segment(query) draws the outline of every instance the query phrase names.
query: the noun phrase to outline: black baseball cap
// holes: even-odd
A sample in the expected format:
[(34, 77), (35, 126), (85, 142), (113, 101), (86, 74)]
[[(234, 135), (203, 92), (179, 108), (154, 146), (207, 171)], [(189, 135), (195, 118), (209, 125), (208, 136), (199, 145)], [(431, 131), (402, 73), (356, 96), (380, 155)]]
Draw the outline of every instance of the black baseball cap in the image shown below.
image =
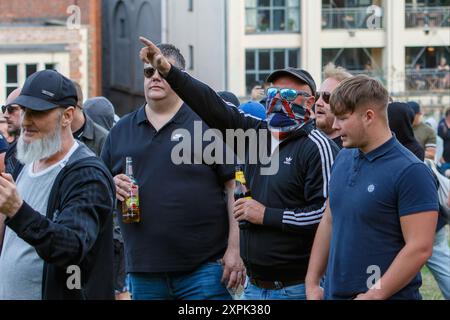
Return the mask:
[(411, 101), (407, 102), (408, 106), (413, 110), (415, 114), (417, 114), (421, 113), (421, 109), (419, 104), (415, 101)]
[(283, 75), (290, 75), (298, 79), (307, 84), (310, 88), (312, 92), (313, 97), (314, 96), (316, 92), (316, 85), (314, 80), (310, 74), (310, 73), (305, 70), (288, 67), (288, 68), (276, 70), (269, 75), (266, 81), (270, 83), (274, 82), (277, 78)]
[(59, 107), (63, 107), (76, 106), (77, 102), (77, 93), (72, 81), (62, 75), (54, 70), (45, 70), (34, 73), (26, 79), (25, 83), (19, 96), (10, 103), (12, 104), (16, 104), (31, 110), (40, 111), (45, 111)]

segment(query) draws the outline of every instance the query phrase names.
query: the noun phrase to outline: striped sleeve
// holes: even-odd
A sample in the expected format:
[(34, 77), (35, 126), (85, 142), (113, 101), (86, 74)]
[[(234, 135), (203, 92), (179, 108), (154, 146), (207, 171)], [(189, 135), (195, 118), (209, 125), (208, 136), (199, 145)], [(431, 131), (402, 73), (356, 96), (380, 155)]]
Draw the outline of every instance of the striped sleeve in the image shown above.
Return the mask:
[(308, 155), (303, 156), (308, 159), (303, 164), (307, 166), (306, 175), (302, 180), (304, 181), (303, 194), (298, 195), (304, 200), (305, 206), (293, 209), (282, 209), (266, 208), (264, 219), (264, 224), (275, 226), (285, 230), (302, 232), (300, 231), (304, 229), (312, 229), (317, 227), (325, 211), (328, 194), (328, 186), (331, 173), (331, 168), (338, 150), (337, 146), (326, 137), (319, 130), (314, 130), (309, 134), (309, 139), (314, 143)]

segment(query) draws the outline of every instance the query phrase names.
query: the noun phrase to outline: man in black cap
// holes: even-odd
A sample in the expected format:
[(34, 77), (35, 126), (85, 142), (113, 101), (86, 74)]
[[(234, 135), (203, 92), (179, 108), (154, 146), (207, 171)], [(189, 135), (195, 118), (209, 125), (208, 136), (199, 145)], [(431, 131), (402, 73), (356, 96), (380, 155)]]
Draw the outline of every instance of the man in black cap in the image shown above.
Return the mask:
[(223, 134), (228, 129), (256, 130), (262, 136), (269, 131), (269, 139), (259, 138), (255, 143), (259, 148), (267, 146), (274, 152), (270, 162), (280, 161), (278, 171), (273, 175), (263, 174), (265, 165), (259, 158), (256, 164), (248, 160), (253, 156), (250, 151), (237, 157), (246, 159), (244, 167), (244, 175), (251, 192), (251, 198), (239, 199), (234, 203), (234, 217), (241, 222), (240, 245), (240, 252), (247, 269), (248, 280), (243, 299), (306, 299), (304, 284), (310, 252), (315, 232), (323, 214), (328, 191), (328, 179), (333, 161), (338, 149), (336, 145), (315, 128), (310, 118), (316, 87), (314, 81), (307, 71), (290, 68), (274, 71), (267, 80), (274, 85), (267, 90), (267, 121), (261, 121), (245, 115), (227, 105), (211, 88), (170, 64), (151, 41), (140, 37), (146, 47), (141, 50), (141, 58), (144, 62), (149, 63), (160, 73), (178, 95), (212, 128), (218, 128)]
[(46, 70), (35, 73), (27, 79), (19, 96), (12, 103), (22, 107), (22, 129), (17, 144), (17, 157), (21, 164), (14, 169), (14, 174), (0, 174), (0, 213), (6, 217), (6, 230), (0, 262), (0, 300), (7, 299), (113, 299), (112, 250), (112, 211), (115, 198), (112, 178), (103, 163), (84, 145), (74, 140), (71, 129), (76, 101), (76, 91), (71, 81), (54, 70)]
[(74, 117), (73, 121), (71, 125), (72, 130), (74, 138), (82, 142), (92, 151), (98, 156), (100, 156), (100, 154), (109, 131), (96, 123), (84, 112), (83, 107), (83, 95), (81, 87), (77, 82), (73, 82), (74, 85), (77, 92), (77, 104), (75, 108)]

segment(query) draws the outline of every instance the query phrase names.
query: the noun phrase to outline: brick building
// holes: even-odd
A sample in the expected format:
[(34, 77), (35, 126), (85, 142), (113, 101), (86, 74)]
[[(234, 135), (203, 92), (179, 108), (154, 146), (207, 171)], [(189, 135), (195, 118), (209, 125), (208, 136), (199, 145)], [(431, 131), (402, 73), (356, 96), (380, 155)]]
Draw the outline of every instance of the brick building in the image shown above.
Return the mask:
[(22, 85), (27, 76), (37, 71), (45, 69), (55, 69), (72, 79), (80, 83), (86, 97), (100, 95), (102, 79), (101, 62), (101, 0), (48, 0), (44, 1), (30, 0), (17, 0), (15, 1), (0, 1), (0, 101), (4, 101), (8, 93), (17, 87)]

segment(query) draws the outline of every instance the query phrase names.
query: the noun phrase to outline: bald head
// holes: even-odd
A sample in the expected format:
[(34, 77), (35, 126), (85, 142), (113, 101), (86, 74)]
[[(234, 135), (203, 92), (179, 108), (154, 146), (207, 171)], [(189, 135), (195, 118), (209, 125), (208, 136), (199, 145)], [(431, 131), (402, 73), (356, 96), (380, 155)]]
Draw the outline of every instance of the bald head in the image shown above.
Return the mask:
[(9, 105), (13, 101), (19, 96), (21, 92), (21, 87), (17, 88), (9, 94), (6, 100), (5, 105)]

